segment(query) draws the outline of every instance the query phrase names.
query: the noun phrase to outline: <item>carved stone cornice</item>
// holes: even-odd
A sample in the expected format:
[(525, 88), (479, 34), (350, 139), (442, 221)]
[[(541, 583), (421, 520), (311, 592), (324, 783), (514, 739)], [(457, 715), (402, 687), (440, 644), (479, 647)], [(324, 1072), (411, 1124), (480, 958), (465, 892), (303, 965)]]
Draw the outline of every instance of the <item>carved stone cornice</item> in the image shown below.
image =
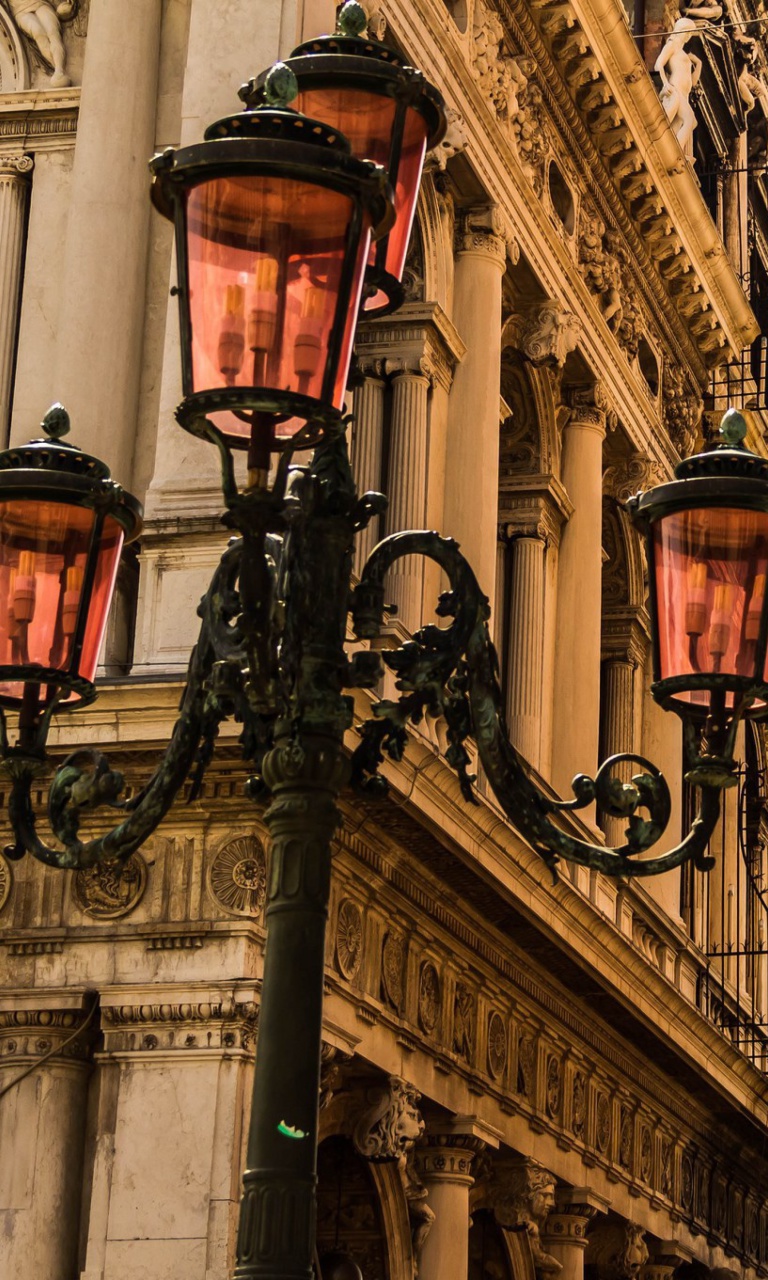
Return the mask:
[(183, 1053), (241, 1050), (253, 1052), (258, 1021), (258, 1006), (253, 988), (245, 986), (233, 994), (231, 990), (224, 995), (209, 989), (146, 988), (139, 991), (108, 993), (103, 997), (101, 1014), (105, 1053)]
[(628, 607), (624, 608), (610, 607), (603, 610), (601, 629), (601, 657), (603, 661), (625, 663), (635, 668), (643, 665), (646, 659), (650, 640), (650, 622), (646, 607)]
[(538, 476), (507, 477), (499, 488), (499, 535), (501, 540), (507, 541), (521, 537), (537, 538), (549, 545), (558, 546), (563, 528), (573, 511), (573, 506), (558, 478), (553, 475)]
[(80, 87), (73, 87), (68, 89), (50, 90), (24, 90), (0, 95), (0, 142), (19, 151), (28, 149), (35, 152), (69, 149), (74, 147), (80, 101)]
[(365, 374), (370, 369), (375, 377), (387, 372), (404, 371), (408, 368), (425, 376), (445, 390), (450, 390), (456, 365), (466, 354), (466, 344), (439, 304), (415, 302), (404, 304), (395, 315), (378, 321), (365, 321), (358, 327), (355, 352), (358, 363)]
[(34, 159), (31, 155), (23, 154), (6, 154), (0, 153), (0, 179), (6, 178), (26, 184), (29, 180), (34, 167)]
[[(0, 996), (0, 1063), (20, 1059), (36, 1059), (53, 1052), (62, 1060), (77, 1062), (89, 1062), (92, 1056), (93, 1042), (93, 1028), (88, 1021), (89, 1011), (84, 1006), (88, 998), (85, 993), (72, 992), (65, 994), (40, 992), (38, 996), (24, 994)], [(75, 1034), (83, 1027), (83, 1036)]]

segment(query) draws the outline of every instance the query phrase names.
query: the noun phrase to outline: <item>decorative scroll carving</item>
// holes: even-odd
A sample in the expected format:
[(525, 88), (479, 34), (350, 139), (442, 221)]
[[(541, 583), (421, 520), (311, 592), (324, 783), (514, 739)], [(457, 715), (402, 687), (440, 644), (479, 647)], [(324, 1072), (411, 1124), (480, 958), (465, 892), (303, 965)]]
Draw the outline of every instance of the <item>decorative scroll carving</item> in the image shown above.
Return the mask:
[(581, 335), (581, 323), (573, 313), (563, 308), (562, 304), (551, 298), (532, 306), (525, 316), (522, 327), (520, 347), (522, 354), (536, 366), (551, 365), (562, 368), (569, 353), (575, 349)]
[(441, 988), (440, 979), (436, 966), (430, 961), (426, 961), (421, 968), (419, 981), (418, 1004), (418, 1016), (421, 1027), (427, 1034), (431, 1034), (435, 1031), (440, 1018), (441, 1004)]
[(231, 913), (251, 917), (261, 912), (266, 896), (266, 859), (264, 849), (260, 841), (253, 835), (236, 838), (226, 843), (216, 854), (212, 861), (209, 876), (210, 891), (219, 905)]
[(468, 1063), (472, 1064), (474, 1057), (474, 1047), (475, 1031), (474, 1027), (475, 1005), (475, 998), (471, 991), (463, 983), (457, 983), (454, 1005), (453, 1050)]
[(595, 1280), (637, 1280), (649, 1256), (644, 1237), (644, 1229), (638, 1225), (630, 1222), (608, 1222), (601, 1220), (589, 1234), (585, 1263), (592, 1266)]
[(397, 1161), (406, 1156), (424, 1132), (424, 1122), (418, 1109), (418, 1103), (421, 1096), (413, 1087), (400, 1077), (390, 1076), (385, 1086), (369, 1091), (368, 1104), (362, 1112), (353, 1130), (353, 1143), (358, 1153), (373, 1162), (386, 1161)]
[(382, 949), (381, 983), (382, 997), (399, 1013), (402, 1008), (404, 993), (405, 941), (402, 935), (389, 931), (385, 936)]
[(147, 881), (147, 866), (140, 854), (135, 853), (124, 862), (119, 860), (104, 861), (89, 869), (76, 872), (73, 883), (73, 892), (77, 904), (83, 912), (97, 919), (112, 919), (126, 915), (136, 907), (144, 892)]
[(336, 959), (340, 974), (351, 981), (359, 972), (363, 951), (363, 916), (359, 905), (350, 899), (345, 899), (339, 905), (336, 924)]
[(603, 493), (622, 503), (637, 492), (663, 482), (666, 478), (663, 467), (656, 461), (641, 453), (631, 453), (616, 463), (606, 468), (603, 474)]
[(555, 1204), (555, 1177), (539, 1163), (532, 1159), (522, 1158), (514, 1161), (494, 1163), (488, 1185), (488, 1202), (500, 1227), (510, 1230), (525, 1230), (528, 1236), (538, 1277), (555, 1276), (562, 1268), (562, 1264), (544, 1251), (539, 1234)]
[(505, 1072), (508, 1052), (507, 1045), (508, 1038), (506, 1025), (501, 1015), (496, 1011), (492, 1011), (489, 1017), (488, 1024), (488, 1065), (490, 1073), (494, 1079), (500, 1079)]
[(11, 869), (9, 864), (2, 854), (0, 854), (0, 911), (5, 907), (10, 895), (13, 881)]

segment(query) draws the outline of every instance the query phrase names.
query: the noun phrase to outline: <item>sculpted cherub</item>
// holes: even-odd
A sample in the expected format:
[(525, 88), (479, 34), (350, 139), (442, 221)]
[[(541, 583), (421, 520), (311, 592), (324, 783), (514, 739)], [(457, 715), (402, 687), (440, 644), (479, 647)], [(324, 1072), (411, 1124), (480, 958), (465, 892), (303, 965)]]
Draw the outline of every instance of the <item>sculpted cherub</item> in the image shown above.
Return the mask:
[(56, 3), (51, 0), (2, 0), (14, 20), (18, 29), (32, 41), (44, 59), (53, 69), (50, 81), (51, 86), (57, 88), (69, 87), (72, 83), (66, 72), (66, 55), (62, 35), (61, 22), (71, 19), (77, 11), (77, 0), (60, 0)]

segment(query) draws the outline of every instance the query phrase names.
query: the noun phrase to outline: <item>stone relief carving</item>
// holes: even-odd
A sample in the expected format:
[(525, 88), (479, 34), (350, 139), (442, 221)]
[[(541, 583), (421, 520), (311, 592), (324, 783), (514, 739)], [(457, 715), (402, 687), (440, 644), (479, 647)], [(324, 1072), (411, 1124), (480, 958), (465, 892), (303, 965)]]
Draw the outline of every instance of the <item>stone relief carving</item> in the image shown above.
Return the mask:
[(631, 1222), (601, 1222), (589, 1234), (585, 1262), (592, 1267), (595, 1280), (636, 1280), (648, 1260), (649, 1254), (644, 1238), (644, 1228)]
[(427, 961), (422, 965), (419, 980), (418, 1005), (418, 1016), (421, 1027), (428, 1034), (432, 1034), (439, 1023), (441, 1004), (441, 989), (440, 978), (436, 967), (431, 961)]
[(420, 1253), (435, 1220), (435, 1212), (427, 1203), (428, 1191), (417, 1171), (415, 1152), (411, 1150), (405, 1158), (400, 1160), (399, 1169), (407, 1205), (411, 1230), (411, 1237), (414, 1262), (414, 1276), (418, 1277)]
[(677, 20), (656, 61), (654, 69), (661, 79), (660, 101), (681, 148), (686, 155), (692, 156), (692, 137), (697, 122), (689, 97), (701, 77), (702, 63), (697, 56), (686, 51), (685, 46), (697, 29), (697, 23), (690, 17), (682, 17)]
[(546, 156), (550, 148), (550, 141), (542, 93), (538, 85), (530, 79), (518, 94), (517, 108), (511, 118), (513, 137), (521, 165), (538, 196), (542, 194), (544, 182), (544, 165)]
[(399, 1013), (402, 1007), (404, 994), (405, 943), (403, 936), (390, 931), (385, 936), (382, 949), (381, 982), (382, 997), (388, 1003)]
[(496, 1010), (489, 1015), (488, 1026), (488, 1069), (495, 1080), (502, 1077), (506, 1068), (508, 1050), (507, 1045), (508, 1038), (506, 1025), (501, 1015)]
[(516, 114), (518, 94), (526, 87), (527, 78), (515, 59), (506, 53), (503, 48), (504, 30), (500, 17), (484, 0), (476, 0), (473, 21), (472, 73), (484, 95), (489, 98), (497, 115), (508, 120)]
[(488, 1185), (488, 1201), (499, 1225), (508, 1230), (525, 1231), (529, 1240), (537, 1276), (541, 1278), (554, 1276), (562, 1270), (562, 1264), (544, 1251), (540, 1237), (545, 1221), (555, 1204), (555, 1177), (534, 1159), (522, 1158), (514, 1161), (494, 1163)]
[(424, 1132), (424, 1122), (418, 1109), (421, 1095), (401, 1077), (390, 1076), (386, 1084), (369, 1091), (366, 1103), (353, 1129), (352, 1139), (356, 1150), (365, 1158), (373, 1162), (398, 1161), (405, 1158)]
[(660, 1175), (659, 1181), (661, 1193), (669, 1199), (673, 1198), (674, 1189), (673, 1185), (674, 1177), (673, 1162), (674, 1148), (671, 1139), (663, 1138), (661, 1144)]
[(468, 1063), (472, 1064), (474, 1057), (474, 1028), (475, 998), (471, 991), (463, 983), (458, 983), (456, 988), (454, 1006), (453, 1047), (454, 1051)]
[(626, 1108), (622, 1107), (620, 1113), (619, 1148), (619, 1163), (626, 1169), (630, 1169), (632, 1163), (633, 1147), (633, 1118), (631, 1112)]
[(359, 972), (363, 951), (363, 916), (359, 905), (350, 899), (345, 899), (339, 905), (336, 924), (336, 959), (340, 974), (351, 981)]
[(423, 301), (425, 294), (425, 268), (422, 236), (417, 219), (413, 225), (403, 272), (403, 288), (406, 301)]
[(609, 1101), (606, 1095), (602, 1093), (597, 1096), (596, 1109), (596, 1147), (602, 1154), (607, 1151), (610, 1143), (611, 1133), (611, 1114)]
[(564, 309), (560, 303), (551, 298), (532, 306), (524, 318), (521, 334), (520, 347), (522, 354), (536, 366), (551, 365), (562, 368), (569, 353), (576, 349), (581, 334), (582, 324), (573, 313)]
[(25, 38), (35, 54), (51, 72), (50, 85), (54, 88), (68, 87), (73, 83), (67, 73), (67, 63), (62, 24), (77, 18), (80, 6), (76, 0), (2, 0), (3, 6), (18, 30)]
[(523, 1033), (518, 1040), (518, 1064), (517, 1091), (529, 1100), (533, 1102), (534, 1088), (535, 1058), (536, 1050), (534, 1038)]
[(220, 906), (234, 914), (249, 916), (257, 915), (262, 909), (266, 896), (266, 856), (261, 842), (254, 836), (244, 836), (229, 841), (217, 852), (210, 866), (209, 881), (211, 893)]
[(12, 886), (12, 872), (9, 864), (2, 854), (0, 854), (0, 911), (4, 908), (9, 898)]
[(643, 1126), (641, 1130), (640, 1141), (640, 1158), (639, 1162), (640, 1170), (640, 1175), (643, 1181), (650, 1184), (652, 1178), (653, 1164), (652, 1139), (650, 1130), (647, 1126)]
[(617, 334), (623, 318), (622, 281), (621, 266), (617, 257), (605, 250), (604, 243), (606, 236), (606, 225), (594, 211), (583, 208), (578, 239), (578, 259), (582, 274), (589, 289), (598, 299), (603, 318), (611, 331)]
[(546, 1070), (546, 1089), (545, 1098), (546, 1110), (550, 1117), (555, 1118), (559, 1115), (562, 1090), (562, 1070), (559, 1058), (555, 1054), (548, 1056)]
[(343, 1067), (352, 1060), (353, 1055), (337, 1048), (324, 1041), (321, 1048), (321, 1064), (320, 1097), (319, 1106), (321, 1111), (327, 1109), (342, 1086), (342, 1075)]
[(751, 112), (759, 100), (764, 112), (768, 116), (768, 89), (758, 73), (764, 72), (763, 59), (758, 42), (737, 29), (733, 32), (732, 41), (737, 64), (740, 68), (738, 79), (738, 86), (741, 99), (745, 107), (745, 114)]
[(646, 454), (633, 452), (628, 454), (613, 465), (606, 467), (603, 476), (603, 493), (614, 498), (619, 502), (623, 502), (639, 491), (663, 482), (666, 478), (663, 467), (656, 461), (650, 458)]
[(76, 903), (84, 913), (98, 919), (114, 919), (125, 915), (135, 908), (143, 895), (147, 881), (147, 864), (138, 852), (123, 862), (116, 860), (104, 861), (87, 870), (76, 872), (73, 882), (73, 892)]
[(586, 1080), (584, 1074), (578, 1070), (573, 1077), (572, 1094), (571, 1127), (574, 1135), (579, 1138), (583, 1138), (586, 1125)]
[(441, 143), (427, 154), (425, 166), (425, 170), (436, 169), (444, 172), (450, 159), (464, 150), (468, 143), (469, 139), (461, 114), (455, 109), (448, 106), (446, 110), (447, 124), (446, 132)]
[(688, 456), (694, 449), (703, 413), (703, 402), (700, 395), (693, 392), (687, 384), (685, 374), (681, 367), (667, 362), (664, 369), (662, 383), (664, 407), (664, 422), (670, 438), (682, 457)]

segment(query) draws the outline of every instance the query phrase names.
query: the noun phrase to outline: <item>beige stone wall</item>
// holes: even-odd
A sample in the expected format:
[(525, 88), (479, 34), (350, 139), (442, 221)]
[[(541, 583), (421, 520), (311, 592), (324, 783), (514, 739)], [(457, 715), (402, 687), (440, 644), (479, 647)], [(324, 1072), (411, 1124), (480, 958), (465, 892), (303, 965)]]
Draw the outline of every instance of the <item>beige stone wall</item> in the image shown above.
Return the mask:
[[(750, 308), (615, 3), (504, 4), (504, 31), (485, 0), (386, 0), (366, 8), (444, 91), (452, 114), (447, 144), (427, 161), (405, 307), (391, 318), (361, 325), (353, 462), (359, 482), (391, 493), (381, 532), (423, 523), (459, 537), (492, 602), (512, 736), (543, 786), (566, 792), (573, 773), (596, 769), (599, 749), (639, 752), (661, 766), (674, 792), (668, 846), (682, 825), (680, 724), (651, 702), (644, 561), (618, 505), (634, 488), (659, 482), (696, 442), (708, 370), (754, 336)], [(598, 1280), (630, 1280), (605, 1260), (637, 1247), (647, 1280), (663, 1280), (685, 1258), (752, 1277), (768, 1268), (764, 1075), (702, 1010), (707, 945), (700, 902), (687, 930), (676, 873), (637, 885), (566, 867), (557, 885), (482, 786), (470, 811), (442, 757), (444, 725), (414, 730), (403, 761), (385, 765), (392, 800), (378, 807), (349, 802), (339, 840), (327, 950), (323, 1137), (348, 1146), (350, 1181), (374, 1208), (347, 1227), (381, 1280), (410, 1280), (432, 1208), (421, 1280), (475, 1280), (480, 1224), (492, 1234), (500, 1275), (542, 1277), (542, 1253), (561, 1263), (563, 1280), (583, 1280), (585, 1260)], [(235, 726), (227, 726), (200, 800), (181, 807), (122, 873), (71, 874), (0, 858), (0, 1274), (58, 1280), (223, 1280), (231, 1266), (261, 977), (266, 854), (261, 816), (243, 796)], [(59, 720), (50, 737), (55, 761), (83, 742), (100, 746), (138, 789), (171, 731), (200, 598), (223, 546), (216, 457), (172, 420), (181, 389), (170, 229), (149, 209), (146, 159), (153, 150), (198, 140), (207, 122), (233, 107), (240, 82), (334, 20), (330, 1), (84, 0), (63, 32), (71, 87), (55, 87), (22, 32), (0, 15), (0, 166), (17, 164), (0, 194), (0, 241), (17, 270), (0, 275), (0, 351), (14, 351), (11, 440), (28, 439), (52, 399), (67, 401), (75, 441), (101, 455), (146, 504), (132, 679), (105, 684), (95, 708)], [(360, 1164), (360, 1125), (367, 1098), (394, 1076), (419, 1091), (428, 1139), (403, 1167)], [(403, 633), (428, 616), (441, 585), (437, 571), (408, 561), (392, 585)], [(571, 832), (599, 843), (622, 838), (617, 824), (588, 809), (565, 819)], [(550, 1219), (532, 1204), (532, 1159), (558, 1182)], [(733, 801), (727, 816), (729, 866), (736, 866)], [(657, 362), (656, 381), (639, 359), (641, 338)], [(370, 695), (357, 693), (359, 718), (370, 712)]]

